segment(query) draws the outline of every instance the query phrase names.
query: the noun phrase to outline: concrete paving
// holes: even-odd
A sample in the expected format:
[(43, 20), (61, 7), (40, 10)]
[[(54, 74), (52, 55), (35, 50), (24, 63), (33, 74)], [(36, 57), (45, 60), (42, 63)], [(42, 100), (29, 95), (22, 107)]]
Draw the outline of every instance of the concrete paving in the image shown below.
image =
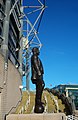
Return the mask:
[(12, 114), (8, 115), (6, 120), (66, 120), (66, 118), (65, 114), (61, 113), (49, 113), (37, 114), (33, 113), (35, 114)]

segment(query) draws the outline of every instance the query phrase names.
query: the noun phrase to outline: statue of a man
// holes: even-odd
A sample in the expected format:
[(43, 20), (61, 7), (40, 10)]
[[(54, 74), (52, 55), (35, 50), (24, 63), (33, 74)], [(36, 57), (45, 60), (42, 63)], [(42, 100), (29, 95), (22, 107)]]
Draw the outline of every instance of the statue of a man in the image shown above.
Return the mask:
[(41, 102), (42, 94), (45, 84), (43, 80), (43, 76), (44, 72), (42, 63), (38, 56), (39, 54), (40, 53), (38, 48), (36, 47), (35, 46), (32, 50), (33, 56), (32, 54), (31, 61), (31, 66), (32, 76), (31, 77), (32, 83), (36, 85), (36, 92), (35, 103), (35, 107), (34, 112), (37, 113), (43, 113), (44, 111), (43, 103)]

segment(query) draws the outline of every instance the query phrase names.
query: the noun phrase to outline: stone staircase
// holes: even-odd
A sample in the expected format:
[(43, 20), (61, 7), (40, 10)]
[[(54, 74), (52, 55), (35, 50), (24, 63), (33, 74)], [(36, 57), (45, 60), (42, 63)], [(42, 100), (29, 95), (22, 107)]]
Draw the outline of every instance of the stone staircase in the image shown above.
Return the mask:
[(28, 107), (24, 112), (24, 114), (29, 114), (33, 112), (33, 107), (35, 104), (35, 93), (34, 92), (30, 92), (30, 99)]
[(15, 114), (22, 114), (26, 108), (27, 106), (26, 102), (27, 104), (29, 97), (29, 92), (27, 91), (23, 91), (22, 96), (22, 100), (20, 104), (18, 106), (15, 112)]
[[(51, 93), (49, 93), (46, 89), (44, 92), (43, 90), (42, 101), (43, 102), (44, 102), (45, 111), (43, 112), (48, 113), (60, 113), (58, 112), (64, 113), (65, 106), (62, 102), (61, 99), (60, 99), (56, 96), (55, 96)], [(34, 112), (33, 107), (34, 109), (35, 101), (35, 92), (29, 91), (31, 92), (23, 91), (23, 95), (22, 100), (20, 104), (17, 108), (15, 114), (29, 114)]]
[[(43, 114), (36, 114), (34, 113), (35, 97), (35, 92), (29, 91), (31, 92), (23, 91), (23, 95), (22, 100), (20, 104), (17, 108), (15, 114), (8, 114), (10, 115), (6, 116), (6, 120), (69, 120), (66, 118), (66, 114), (64, 110), (65, 110), (65, 105), (63, 104), (61, 99), (60, 99), (55, 95), (50, 92), (49, 93), (46, 89), (45, 91), (44, 89), (42, 97), (42, 102), (43, 100), (45, 109)], [(72, 120), (71, 118), (70, 120)]]
[(43, 95), (47, 97), (47, 101), (48, 111), (47, 109), (48, 113), (60, 113), (58, 112), (64, 113), (65, 106), (62, 102), (60, 98), (59, 100), (58, 97), (53, 95), (54, 94), (47, 92), (49, 91), (45, 91), (44, 90)]

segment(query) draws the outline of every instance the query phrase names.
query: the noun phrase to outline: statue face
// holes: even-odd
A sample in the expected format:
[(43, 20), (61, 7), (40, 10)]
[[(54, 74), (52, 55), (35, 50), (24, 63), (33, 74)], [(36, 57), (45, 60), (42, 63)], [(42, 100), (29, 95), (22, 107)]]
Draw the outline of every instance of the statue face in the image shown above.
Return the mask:
[(39, 55), (39, 53), (40, 53), (38, 48), (34, 47), (32, 50), (33, 54)]
[(40, 53), (38, 48), (37, 53), (38, 56)]

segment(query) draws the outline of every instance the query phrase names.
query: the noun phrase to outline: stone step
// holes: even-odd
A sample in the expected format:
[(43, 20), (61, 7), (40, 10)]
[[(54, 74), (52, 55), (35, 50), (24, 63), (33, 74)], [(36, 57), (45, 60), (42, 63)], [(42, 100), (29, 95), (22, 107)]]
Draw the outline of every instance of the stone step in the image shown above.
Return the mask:
[(75, 115), (78, 119), (78, 110), (75, 110)]
[(37, 114), (33, 113), (35, 114), (11, 114), (6, 117), (6, 120), (66, 120), (66, 117), (64, 113), (49, 113)]

